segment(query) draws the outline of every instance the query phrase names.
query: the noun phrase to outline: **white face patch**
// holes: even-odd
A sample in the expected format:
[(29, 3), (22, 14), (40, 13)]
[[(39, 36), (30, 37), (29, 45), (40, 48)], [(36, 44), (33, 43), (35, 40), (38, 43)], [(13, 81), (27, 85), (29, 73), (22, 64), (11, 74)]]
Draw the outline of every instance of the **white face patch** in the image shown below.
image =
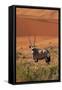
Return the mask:
[(33, 55), (33, 50), (32, 53)]

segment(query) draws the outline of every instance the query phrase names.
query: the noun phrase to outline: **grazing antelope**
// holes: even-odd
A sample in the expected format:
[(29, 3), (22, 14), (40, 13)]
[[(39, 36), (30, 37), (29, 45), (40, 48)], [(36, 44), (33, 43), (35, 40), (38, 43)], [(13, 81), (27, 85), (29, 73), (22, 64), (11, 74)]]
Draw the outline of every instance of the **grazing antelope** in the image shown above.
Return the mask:
[(36, 38), (34, 38), (34, 41), (32, 45), (31, 40), (29, 40), (30, 46), (29, 44), (29, 49), (30, 47), (32, 49), (32, 53), (34, 61), (37, 62), (39, 61), (37, 60), (42, 60), (42, 59), (46, 61), (46, 63), (48, 63), (49, 65), (50, 61), (50, 54), (48, 50), (46, 49), (40, 49), (36, 47), (35, 42)]

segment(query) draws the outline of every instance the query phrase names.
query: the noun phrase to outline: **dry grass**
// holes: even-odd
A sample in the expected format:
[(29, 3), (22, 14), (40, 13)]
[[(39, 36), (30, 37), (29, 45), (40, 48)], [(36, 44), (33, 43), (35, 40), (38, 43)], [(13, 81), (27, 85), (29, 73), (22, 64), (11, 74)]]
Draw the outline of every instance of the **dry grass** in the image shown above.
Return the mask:
[(43, 60), (39, 60), (38, 63), (35, 63), (33, 59), (32, 58), (32, 54), (28, 53), (30, 54), (22, 52), (21, 54), (21, 52), (17, 52), (16, 55), (16, 59), (17, 57), (16, 62), (16, 82), (32, 81), (49, 80), (58, 80), (58, 74), (59, 76), (58, 71), (58, 47), (49, 47), (48, 49), (50, 53), (51, 57), (51, 61), (49, 65), (46, 63), (44, 59)]
[[(38, 63), (35, 63), (32, 57), (31, 49), (28, 48), (29, 44), (29, 40), (28, 42), (29, 37), (17, 37), (16, 40), (16, 52), (17, 50), (16, 55), (16, 82), (32, 81), (49, 80), (58, 80), (58, 74), (59, 76), (58, 69), (59, 69), (58, 66), (58, 61), (59, 63), (58, 58), (58, 39), (57, 38), (47, 37), (37, 37), (36, 39), (36, 43), (37, 47), (41, 48), (44, 49), (42, 48), (47, 48), (49, 50), (51, 58), (51, 61), (49, 65), (46, 63), (44, 59), (43, 60), (39, 60)], [(32, 42), (33, 41), (33, 37), (31, 37)]]
[(47, 80), (57, 80), (58, 78), (58, 66), (56, 65), (50, 65), (52, 64), (48, 65), (45, 65), (45, 66), (40, 63), (33, 63), (35, 62), (30, 63), (26, 61), (21, 61), (18, 65), (17, 63), (16, 70), (16, 79), (17, 83), (19, 80), (20, 82), (27, 81), (34, 81)]

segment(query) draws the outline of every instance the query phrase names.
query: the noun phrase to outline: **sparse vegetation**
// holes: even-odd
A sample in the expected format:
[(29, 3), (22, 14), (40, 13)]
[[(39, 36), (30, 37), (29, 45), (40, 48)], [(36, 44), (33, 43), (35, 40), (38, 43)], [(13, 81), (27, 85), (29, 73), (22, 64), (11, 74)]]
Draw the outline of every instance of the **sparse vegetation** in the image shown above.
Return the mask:
[(16, 82), (32, 81), (49, 80), (58, 80), (58, 74), (59, 76), (58, 69), (59, 71), (58, 62), (59, 62), (58, 59), (58, 47), (56, 46), (58, 46), (56, 41), (58, 40), (56, 39), (49, 39), (44, 41), (42, 38), (42, 41), (40, 37), (36, 42), (37, 47), (42, 48), (42, 49), (45, 48), (49, 50), (51, 58), (51, 60), (50, 64), (47, 64), (43, 58), (43, 60), (39, 60), (36, 64), (34, 61), (32, 57), (32, 54), (31, 49), (28, 48), (29, 44), (28, 46), (27, 38), (23, 37), (25, 38), (23, 39), (20, 38), (16, 40), (19, 40), (21, 39), (23, 43), (23, 45), (22, 43), (23, 48), (20, 48), (21, 42), (19, 41), (17, 43), (17, 47), (16, 51), (17, 49), (16, 56)]
[[(46, 65), (46, 61), (44, 64), (40, 62), (43, 60), (41, 60), (37, 63), (34, 62), (34, 59), (33, 61), (29, 61), (25, 56), (19, 59), (20, 60), (19, 64), (17, 60), (16, 67), (16, 80), (17, 82), (30, 81), (34, 81), (47, 80), (58, 80), (58, 65), (57, 56), (58, 56), (57, 52), (57, 48), (49, 48), (49, 49), (51, 56), (51, 61), (49, 65), (47, 63)], [(23, 56), (22, 53), (21, 56)], [(43, 62), (45, 61), (44, 59)]]
[(23, 60), (19, 63), (17, 63), (16, 70), (16, 81), (22, 81), (20, 82), (27, 81), (33, 81), (46, 80), (57, 80), (58, 78), (58, 66), (56, 65), (45, 65), (45, 66), (40, 63), (36, 63), (32, 62), (32, 63), (27, 62), (27, 60), (24, 60), (23, 62)]

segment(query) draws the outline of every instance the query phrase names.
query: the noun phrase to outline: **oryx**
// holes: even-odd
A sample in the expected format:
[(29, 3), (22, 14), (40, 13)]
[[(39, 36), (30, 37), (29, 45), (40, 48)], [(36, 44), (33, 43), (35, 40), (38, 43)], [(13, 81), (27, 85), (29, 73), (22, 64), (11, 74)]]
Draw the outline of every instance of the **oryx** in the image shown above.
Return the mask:
[(32, 50), (32, 53), (34, 61), (37, 62), (39, 61), (37, 60), (42, 60), (42, 59), (46, 61), (46, 63), (48, 63), (49, 65), (50, 61), (50, 54), (48, 50), (49, 49), (40, 49), (36, 47), (35, 43), (36, 37), (34, 37), (34, 41), (33, 44), (29, 38), (29, 48), (33, 49)]

